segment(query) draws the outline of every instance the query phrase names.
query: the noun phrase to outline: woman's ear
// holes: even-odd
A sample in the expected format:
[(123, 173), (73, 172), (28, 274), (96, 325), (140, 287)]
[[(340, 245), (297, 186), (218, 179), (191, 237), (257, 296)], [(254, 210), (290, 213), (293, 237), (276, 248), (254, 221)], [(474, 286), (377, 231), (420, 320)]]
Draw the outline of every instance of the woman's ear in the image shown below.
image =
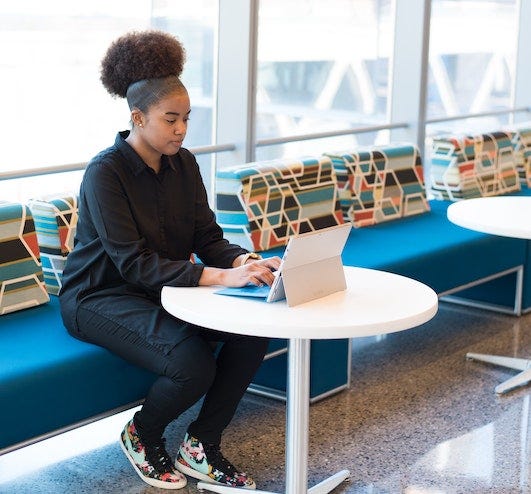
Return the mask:
[(134, 126), (141, 127), (145, 126), (144, 125), (144, 120), (143, 113), (137, 108), (133, 108), (131, 112), (131, 120)]

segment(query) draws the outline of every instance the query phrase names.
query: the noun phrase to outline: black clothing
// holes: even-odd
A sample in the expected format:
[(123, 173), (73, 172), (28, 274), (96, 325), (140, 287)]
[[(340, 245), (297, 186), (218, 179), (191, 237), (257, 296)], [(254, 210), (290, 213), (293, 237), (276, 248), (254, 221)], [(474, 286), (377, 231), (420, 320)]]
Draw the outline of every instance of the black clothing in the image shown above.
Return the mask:
[[(194, 327), (194, 334), (176, 346), (167, 354), (135, 332), (98, 311), (91, 300), (87, 300), (78, 311), (78, 325), (82, 328), (84, 338), (107, 349), (129, 361), (162, 376), (156, 380), (149, 393), (142, 408), (135, 417), (135, 424), (139, 427), (142, 439), (156, 443), (161, 437), (166, 426), (206, 394), (201, 410), (197, 418), (188, 428), (189, 433), (207, 443), (220, 444), (222, 432), (232, 419), (238, 404), (262, 361), (269, 341), (264, 338), (243, 336)], [(166, 325), (171, 326), (176, 320), (166, 313), (161, 315)], [(218, 356), (213, 351), (212, 342), (222, 342)]]
[[(75, 315), (79, 302), (89, 297), (102, 297), (101, 305), (107, 300), (111, 311), (114, 306), (114, 296), (146, 297), (160, 307), (160, 293), (162, 286), (197, 286), (204, 264), (192, 264), (189, 259), (194, 252), (206, 265), (223, 268), (231, 267), (235, 258), (248, 251), (226, 241), (212, 211), (208, 206), (206, 193), (196, 160), (190, 152), (183, 148), (174, 156), (163, 156), (161, 169), (158, 174), (148, 167), (125, 139), (129, 132), (117, 134), (115, 144), (92, 159), (85, 172), (80, 190), (78, 222), (74, 250), (69, 254), (63, 276), (63, 285), (60, 296), (63, 319), (68, 330), (78, 338)], [(170, 333), (157, 326), (158, 310), (149, 315), (150, 321), (144, 320), (138, 330), (150, 339), (169, 348), (191, 333), (184, 328), (181, 337), (176, 339), (173, 327)]]
[[(129, 361), (159, 375), (135, 420), (146, 440), (158, 443), (167, 425), (206, 393), (199, 417), (190, 426), (190, 432), (204, 442), (219, 443), (222, 432), (233, 416), (239, 402), (262, 360), (267, 346), (267, 339), (226, 334), (198, 327), (171, 316), (161, 307), (160, 294), (163, 286), (197, 286), (205, 265), (190, 262), (193, 253), (208, 266), (230, 268), (235, 258), (248, 251), (226, 241), (207, 202), (207, 197), (196, 160), (188, 150), (182, 149), (174, 156), (162, 156), (159, 174), (148, 167), (125, 139), (129, 132), (118, 133), (114, 145), (97, 155), (88, 165), (80, 188), (79, 217), (73, 250), (67, 258), (60, 298), (63, 321), (71, 336), (102, 346)], [(218, 354), (213, 354), (212, 341), (224, 342)]]

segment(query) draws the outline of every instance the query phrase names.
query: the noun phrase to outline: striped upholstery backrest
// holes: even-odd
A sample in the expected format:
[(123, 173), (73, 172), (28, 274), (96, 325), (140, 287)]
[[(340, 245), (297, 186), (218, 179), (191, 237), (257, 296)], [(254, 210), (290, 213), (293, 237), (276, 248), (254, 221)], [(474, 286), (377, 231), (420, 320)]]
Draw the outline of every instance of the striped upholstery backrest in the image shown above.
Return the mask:
[(454, 200), (497, 195), (520, 190), (520, 186), (516, 164), (516, 159), (510, 134), (506, 132), (493, 132), (472, 136), (457, 136), (439, 137), (433, 140), (431, 163), (431, 188), (435, 198)]
[(351, 221), (357, 228), (430, 211), (426, 195), (421, 158), (417, 147), (411, 144), (390, 144), (383, 146), (377, 146), (336, 153), (326, 153), (332, 159), (337, 177), (340, 203), (345, 219)]
[(33, 214), (41, 255), (45, 283), (49, 293), (57, 295), (61, 287), (62, 274), (67, 256), (72, 249), (76, 229), (78, 214), (77, 198), (75, 194), (54, 194), (29, 201), (29, 206)]
[(510, 130), (509, 131), (515, 154), (516, 167), (520, 180), (521, 184), (531, 187), (531, 127), (518, 127)]
[(0, 201), (0, 315), (26, 308), (39, 305), (50, 301), (45, 288), (36, 233), (31, 212), (27, 206), (22, 204)]
[(304, 158), (297, 160), (283, 159), (251, 163), (218, 170), (216, 174), (216, 212), (217, 220), (228, 240), (250, 250), (261, 251), (287, 244), (289, 237), (295, 234), (304, 233), (343, 223), (342, 216), (337, 196), (336, 179), (331, 160), (325, 156)]

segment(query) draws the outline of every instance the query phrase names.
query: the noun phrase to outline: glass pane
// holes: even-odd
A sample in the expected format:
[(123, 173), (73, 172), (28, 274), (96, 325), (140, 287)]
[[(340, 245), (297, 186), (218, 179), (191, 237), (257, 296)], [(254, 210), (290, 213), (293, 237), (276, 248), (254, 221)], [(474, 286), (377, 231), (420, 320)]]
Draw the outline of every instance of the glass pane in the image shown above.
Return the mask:
[[(514, 80), (517, 40), (517, 0), (432, 0), (429, 67), (429, 78), (427, 111), (428, 119), (442, 117), (501, 110), (512, 107), (511, 94)], [(470, 129), (471, 122), (463, 120), (433, 124), (430, 129), (431, 133), (445, 130)], [(507, 119), (506, 115), (483, 118), (478, 124), (485, 130), (498, 127)]]
[(112, 143), (116, 132), (129, 127), (129, 111), (124, 100), (111, 98), (106, 92), (99, 81), (100, 61), (111, 42), (126, 31), (150, 28), (166, 30), (180, 38), (187, 51), (187, 60), (182, 77), (191, 95), (192, 113), (186, 147), (210, 144), (212, 139), (213, 71), (215, 28), (217, 21), (217, 0), (93, 0), (89, 2), (25, 0), (0, 3), (0, 43), (3, 48), (0, 61), (3, 89), (3, 118), (0, 122), (0, 133), (4, 136), (0, 165), (0, 172), (17, 169), (85, 162), (102, 149)]
[(152, 12), (152, 27), (166, 31), (175, 35), (183, 42), (187, 56), (182, 77), (190, 95), (192, 111), (185, 143), (186, 148), (211, 144), (213, 135), (212, 122), (214, 102), (214, 48), (216, 40), (218, 17), (217, 0), (150, 0), (153, 5)]
[[(260, 2), (258, 42), (257, 119), (257, 138), (283, 137), (385, 123), (389, 82), (388, 68), (392, 49), (392, 0), (332, 0), (325, 2), (317, 0), (268, 0)], [(317, 140), (290, 143), (279, 146), (259, 148), (258, 154), (263, 159), (281, 154), (293, 156), (323, 150), (322, 143)], [(345, 147), (374, 142), (373, 134), (342, 137), (339, 141)]]
[[(385, 144), (389, 142), (389, 130), (382, 131), (374, 131), (358, 134), (355, 136), (350, 135), (329, 137), (316, 139), (309, 139), (296, 143), (280, 144), (262, 147), (258, 147), (256, 151), (256, 160), (259, 161), (285, 157), (288, 158), (295, 158), (307, 155), (320, 155), (324, 153), (332, 153), (341, 152), (365, 145), (370, 146), (374, 144)], [(301, 146), (294, 151), (295, 145)]]

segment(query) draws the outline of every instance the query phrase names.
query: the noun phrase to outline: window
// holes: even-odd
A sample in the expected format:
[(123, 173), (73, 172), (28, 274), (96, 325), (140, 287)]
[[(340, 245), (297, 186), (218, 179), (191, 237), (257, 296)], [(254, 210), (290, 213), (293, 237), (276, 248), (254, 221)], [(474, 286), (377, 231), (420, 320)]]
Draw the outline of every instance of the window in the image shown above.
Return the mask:
[[(325, 2), (317, 0), (268, 0), (260, 2), (258, 40), (257, 115), (257, 138), (282, 137), (380, 124), (387, 121), (387, 104), (389, 81), (389, 61), (392, 51), (392, 0), (333, 0)], [(323, 140), (282, 144), (281, 149), (263, 148), (256, 154), (261, 158), (276, 157), (280, 154), (293, 156), (323, 151)], [(374, 132), (331, 139), (325, 144), (336, 148), (351, 147), (359, 143), (372, 143), (379, 138)]]
[[(514, 84), (518, 21), (516, 0), (432, 0), (427, 113), (428, 120), (442, 117), (455, 116), (508, 109), (512, 107), (512, 89)], [(445, 131), (487, 131), (507, 124), (511, 114), (504, 114), (480, 118), (437, 123), (430, 126), (429, 133)]]
[[(100, 61), (111, 42), (126, 31), (153, 28), (174, 33), (184, 43), (188, 56), (182, 78), (191, 95), (192, 111), (190, 128), (186, 143), (187, 147), (210, 144), (212, 137), (213, 79), (215, 27), (217, 22), (217, 0), (93, 0), (89, 2), (25, 0), (14, 2), (2, 2), (0, 6), (0, 42), (4, 48), (0, 64), (3, 81), (3, 115), (0, 124), (3, 146), (0, 158), (0, 172), (86, 162), (95, 154), (112, 143), (116, 132), (129, 127), (129, 112), (125, 101), (109, 96), (99, 81)], [(67, 181), (67, 177), (48, 176), (39, 178), (36, 184), (24, 181), (25, 195), (43, 194), (49, 182), (50, 191), (57, 191), (58, 180)], [(19, 180), (0, 183), (0, 195), (5, 199), (15, 195)], [(80, 181), (78, 172), (73, 181)]]
[[(16, 2), (0, 2), (0, 41), (4, 49), (0, 63), (3, 79), (3, 118), (0, 123), (4, 143), (0, 160), (0, 173), (34, 168), (86, 163), (93, 155), (112, 143), (117, 130), (128, 128), (129, 113), (124, 101), (110, 98), (99, 81), (99, 64), (108, 46), (118, 36), (130, 30), (156, 28), (173, 33), (183, 41), (189, 56), (182, 76), (191, 96), (192, 112), (186, 144), (189, 148), (215, 144), (235, 149), (197, 156), (212, 200), (212, 157), (217, 155), (219, 166), (241, 163), (242, 156), (253, 156), (253, 137), (257, 138), (256, 160), (300, 156), (388, 142), (389, 138), (420, 143), (441, 132), (488, 132), (510, 122), (516, 84), (519, 106), (530, 106), (525, 90), (530, 79), (527, 58), (528, 34), (518, 32), (520, 10), (529, 18), (528, 2), (513, 0), (431, 0), (429, 68), (425, 74), (422, 45), (425, 0), (259, 0), (256, 4), (241, 0), (96, 0), (81, 2), (66, 0), (20, 0)], [(57, 184), (69, 181), (77, 188), (82, 172), (0, 181), (0, 199), (25, 198), (57, 190)], [(246, 34), (231, 40), (232, 25), (227, 18), (251, 32), (257, 20), (257, 60), (248, 64), (257, 70), (256, 89), (245, 84), (255, 76), (246, 72), (248, 59), (242, 60), (240, 41), (247, 42)], [(212, 142), (215, 104), (240, 100), (228, 95), (233, 77), (218, 96), (216, 89), (218, 57), (232, 69), (219, 73), (223, 84), (227, 74), (238, 74), (238, 95), (242, 95), (241, 115), (233, 116), (240, 108), (221, 104), (217, 113), (217, 143)], [(389, 125), (396, 127), (392, 130), (370, 130), (331, 137), (306, 139), (302, 136)], [(255, 92), (256, 122), (246, 121), (253, 109), (247, 99)], [(450, 117), (495, 111), (499, 114), (463, 119)], [(251, 19), (244, 7), (258, 5), (258, 19)], [(218, 48), (218, 23), (222, 20), (222, 37)], [(428, 81), (426, 106), (423, 98), (425, 77)], [(295, 136), (301, 137), (290, 142), (274, 142)], [(518, 52), (518, 36), (525, 41)]]

